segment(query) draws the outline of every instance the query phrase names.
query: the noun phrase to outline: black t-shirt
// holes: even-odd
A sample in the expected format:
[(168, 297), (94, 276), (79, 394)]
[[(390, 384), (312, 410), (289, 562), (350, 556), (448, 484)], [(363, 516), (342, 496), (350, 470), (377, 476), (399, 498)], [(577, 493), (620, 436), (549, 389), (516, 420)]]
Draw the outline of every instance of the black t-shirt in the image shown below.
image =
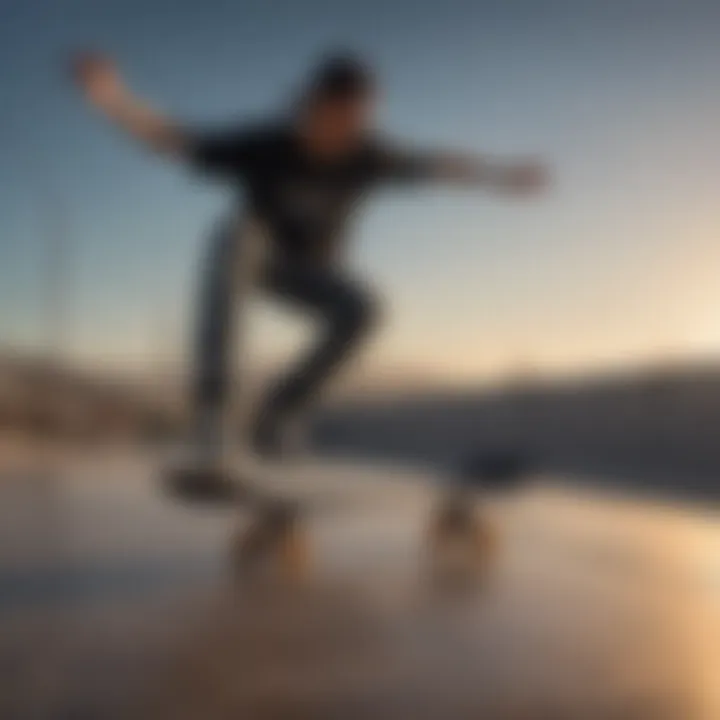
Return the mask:
[(245, 191), (250, 211), (268, 226), (276, 247), (283, 256), (304, 261), (325, 261), (332, 258), (342, 237), (350, 215), (368, 190), (384, 181), (413, 181), (432, 175), (432, 159), (418, 154), (399, 150), (375, 137), (366, 138), (356, 149), (339, 159), (325, 160), (309, 156), (291, 127), (283, 123), (267, 123), (221, 132), (196, 134), (191, 141), (192, 162), (202, 169), (225, 177), (237, 183)]

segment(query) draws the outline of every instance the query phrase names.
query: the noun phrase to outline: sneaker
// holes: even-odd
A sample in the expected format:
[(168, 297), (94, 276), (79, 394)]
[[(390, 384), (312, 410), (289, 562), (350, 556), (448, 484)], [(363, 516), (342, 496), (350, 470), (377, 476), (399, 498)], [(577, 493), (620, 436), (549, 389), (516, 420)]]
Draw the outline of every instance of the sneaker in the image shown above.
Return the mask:
[(243, 484), (226, 469), (219, 466), (183, 465), (170, 469), (165, 478), (166, 489), (174, 496), (189, 501), (211, 503), (226, 503), (241, 500), (243, 496)]

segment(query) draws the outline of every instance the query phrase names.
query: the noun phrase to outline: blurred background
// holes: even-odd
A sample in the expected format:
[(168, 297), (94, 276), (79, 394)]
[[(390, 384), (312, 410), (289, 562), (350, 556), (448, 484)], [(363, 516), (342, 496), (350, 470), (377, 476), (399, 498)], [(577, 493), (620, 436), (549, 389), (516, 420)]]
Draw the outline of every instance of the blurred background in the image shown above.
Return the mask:
[[(638, 538), (621, 533), (628, 506), (645, 544), (701, 583), (647, 634), (703, 617), (682, 642), (650, 654), (677, 661), (666, 673), (646, 671), (656, 681), (611, 708), (592, 694), (567, 697), (560, 673), (549, 678), (537, 674), (546, 645), (523, 646), (516, 627), (535, 622), (595, 657), (602, 654), (569, 618), (547, 620), (579, 604), (561, 588), (577, 587), (579, 569), (566, 567), (548, 586), (519, 567), (506, 589), (504, 610), (485, 616), (477, 658), (466, 648), (403, 647), (409, 656), (435, 658), (458, 659), (446, 686), (471, 695), (479, 678), (498, 683), (497, 651), (504, 653), (503, 674), (527, 689), (527, 706), (509, 705), (493, 695), (488, 717), (559, 718), (623, 717), (713, 720), (719, 716), (720, 659), (697, 638), (720, 629), (720, 533), (717, 512), (720, 484), (720, 297), (716, 186), (720, 169), (719, 4), (703, 0), (564, 1), (255, 0), (0, 0), (0, 482), (5, 500), (0, 526), (5, 548), (0, 555), (0, 656), (14, 679), (5, 689), (7, 717), (96, 717), (58, 714), (88, 707), (106, 714), (137, 656), (118, 649), (121, 636), (165, 647), (148, 629), (110, 614), (132, 586), (135, 600), (151, 588), (205, 587), (224, 535), (188, 518), (141, 510), (153, 481), (146, 461), (156, 442), (180, 438), (186, 426), (188, 361), (199, 263), (214, 222), (231, 206), (230, 190), (140, 152), (86, 109), (66, 75), (69, 53), (79, 47), (97, 47), (116, 59), (134, 89), (173, 115), (201, 128), (280, 109), (309, 66), (326, 48), (351, 47), (374, 62), (382, 82), (382, 128), (414, 143), (511, 156), (537, 155), (553, 168), (553, 190), (537, 202), (518, 203), (479, 192), (428, 188), (378, 194), (359, 217), (350, 260), (388, 298), (387, 322), (359, 363), (338, 381), (318, 414), (313, 438), (322, 455), (357, 466), (445, 469), (467, 453), (503, 444), (533, 455), (554, 490), (530, 498), (516, 527), (573, 528), (571, 544), (583, 545), (592, 515), (604, 553), (627, 559)], [(307, 337), (308, 327), (258, 302), (242, 364), (248, 394), (254, 395)], [(90, 597), (96, 603), (73, 679), (114, 647), (95, 697), (83, 682), (68, 680), (64, 639), (48, 654), (48, 639), (74, 637)], [(313, 627), (337, 605), (339, 615), (376, 626), (354, 605), (323, 595), (302, 622)], [(395, 707), (415, 718), (435, 704), (391, 704), (391, 692), (373, 677), (373, 711)], [(515, 547), (535, 569), (557, 546), (519, 539)], [(680, 582), (663, 576), (662, 586), (639, 582), (639, 598), (663, 596)], [(140, 565), (167, 525), (168, 555)], [(447, 640), (448, 627), (435, 617), (416, 621)], [(622, 636), (614, 617), (597, 625), (598, 636)], [(215, 657), (215, 622), (212, 632), (203, 625), (203, 651)], [(602, 588), (626, 587), (613, 562)], [(588, 678), (618, 667), (615, 647), (604, 670), (585, 668)], [(343, 635), (341, 657), (355, 656), (357, 643)], [(297, 698), (275, 717), (300, 717)], [(199, 691), (197, 718), (210, 711), (202, 703), (216, 690)], [(414, 699), (423, 682), (396, 681)], [(555, 588), (547, 614), (539, 610), (547, 587)], [(225, 672), (244, 661), (223, 655)], [(642, 579), (643, 559), (628, 572)], [(387, 528), (400, 522), (386, 507)], [(244, 646), (248, 628), (233, 630)], [(438, 717), (450, 715), (437, 697)], [(648, 618), (646, 599), (636, 617)], [(202, 603), (193, 618), (209, 615)]]
[[(157, 2), (96, 3), (68, 0), (58, 4), (3, 2), (2, 33), (3, 84), (0, 302), (1, 378), (0, 414), (7, 429), (53, 423), (42, 417), (56, 392), (77, 432), (175, 424), (181, 409), (199, 261), (213, 223), (229, 205), (229, 191), (138, 151), (89, 112), (67, 80), (68, 52), (90, 44), (114, 56), (136, 90), (187, 122), (209, 127), (279, 109), (319, 53), (327, 47), (353, 47), (376, 63), (383, 86), (382, 126), (394, 135), (419, 143), (501, 155), (537, 154), (552, 165), (556, 185), (544, 200), (523, 205), (478, 192), (432, 188), (379, 195), (360, 217), (351, 259), (389, 298), (387, 323), (359, 368), (337, 390), (348, 396), (402, 394), (406, 400), (470, 393), (468, 413), (486, 414), (485, 395), (520, 384), (547, 425), (592, 436), (612, 463), (647, 461), (662, 450), (695, 469), (714, 469), (718, 331), (714, 268), (718, 264), (713, 187), (720, 159), (715, 135), (720, 109), (711, 77), (718, 61), (715, 34), (720, 14), (713, 3), (636, 2), (628, 3), (447, 3), (441, 10), (432, 2), (351, 3)], [(255, 310), (247, 371), (259, 381), (303, 340), (303, 327), (262, 304)]]

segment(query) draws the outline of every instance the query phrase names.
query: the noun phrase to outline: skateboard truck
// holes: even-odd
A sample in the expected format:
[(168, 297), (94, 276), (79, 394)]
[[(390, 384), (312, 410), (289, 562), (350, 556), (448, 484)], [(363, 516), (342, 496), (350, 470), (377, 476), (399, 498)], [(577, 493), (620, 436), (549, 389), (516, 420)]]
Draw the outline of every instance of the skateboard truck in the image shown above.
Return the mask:
[(530, 466), (529, 460), (525, 454), (515, 449), (497, 449), (478, 452), (461, 459), (453, 475), (453, 481), (443, 492), (430, 524), (430, 535), (431, 549), (436, 561), (436, 567), (444, 569), (453, 568), (484, 567), (496, 548), (496, 534), (490, 523), (477, 509), (478, 492), (512, 489), (521, 484)]
[(230, 502), (241, 501), (245, 495), (242, 485), (228, 472), (221, 469), (211, 469), (198, 467), (176, 468), (169, 473), (166, 478), (166, 487), (171, 495), (187, 501), (205, 504), (226, 504)]

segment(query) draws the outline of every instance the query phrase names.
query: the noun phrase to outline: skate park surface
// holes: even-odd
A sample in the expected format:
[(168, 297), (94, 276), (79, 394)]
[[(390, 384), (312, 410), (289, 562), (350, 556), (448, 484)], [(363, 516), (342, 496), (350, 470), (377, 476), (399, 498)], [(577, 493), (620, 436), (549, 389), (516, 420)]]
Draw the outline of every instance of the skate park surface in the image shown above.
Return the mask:
[(491, 519), (500, 541), (487, 568), (470, 582), (442, 583), (429, 572), (426, 530), (435, 498), (432, 470), (317, 460), (282, 474), (278, 481), (312, 497), (333, 496), (338, 502), (308, 515), (304, 523), (311, 563), (303, 577), (285, 577), (281, 569), (250, 577), (237, 572), (232, 560), (232, 539), (249, 519), (238, 509), (188, 506), (164, 498), (158, 482), (159, 456), (135, 449), (85, 450), (5, 462), (0, 479), (0, 712), (3, 720), (34, 718), (461, 718), (711, 720), (720, 717), (720, 529), (716, 515), (697, 507), (663, 504), (577, 487), (569, 477), (541, 476), (511, 496), (482, 503), (482, 516)]

